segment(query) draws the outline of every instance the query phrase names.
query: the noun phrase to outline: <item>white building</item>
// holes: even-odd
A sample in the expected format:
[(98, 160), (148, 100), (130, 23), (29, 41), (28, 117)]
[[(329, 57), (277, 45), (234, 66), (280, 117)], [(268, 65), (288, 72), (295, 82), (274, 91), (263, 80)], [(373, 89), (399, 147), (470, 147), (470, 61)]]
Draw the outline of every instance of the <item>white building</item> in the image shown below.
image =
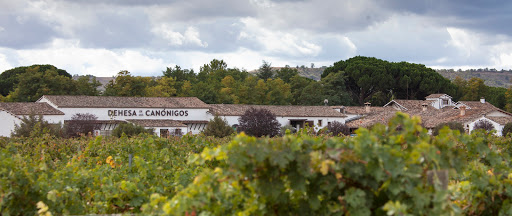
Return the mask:
[(128, 122), (145, 127), (147, 129), (152, 128), (157, 136), (166, 136), (170, 134), (183, 134), (187, 133), (198, 134), (205, 128), (209, 120), (213, 118), (216, 114), (224, 117), (231, 126), (236, 126), (241, 115), (250, 108), (266, 108), (276, 115), (282, 126), (289, 125), (300, 128), (307, 124), (315, 126), (316, 130), (323, 128), (333, 121), (338, 121), (344, 123), (347, 116), (328, 106), (277, 106), (218, 104), (209, 105), (194, 97), (119, 97), (97, 96), (63, 96), (45, 95), (34, 103), (0, 103), (0, 121), (4, 124), (0, 125), (0, 136), (9, 136), (16, 125), (20, 123), (22, 118), (30, 114), (42, 115), (45, 120), (51, 123), (64, 123), (71, 120), (74, 115), (90, 113), (98, 118), (96, 123), (100, 125), (100, 129), (95, 131), (95, 135), (109, 135), (116, 126), (123, 122)]

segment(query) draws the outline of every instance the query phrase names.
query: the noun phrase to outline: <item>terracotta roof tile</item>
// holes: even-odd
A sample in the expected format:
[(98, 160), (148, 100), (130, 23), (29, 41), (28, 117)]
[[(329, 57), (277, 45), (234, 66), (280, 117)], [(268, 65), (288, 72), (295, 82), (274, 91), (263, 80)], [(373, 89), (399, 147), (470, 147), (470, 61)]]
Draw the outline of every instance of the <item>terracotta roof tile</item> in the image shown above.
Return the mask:
[(21, 102), (14, 102), (10, 103), (6, 102), (8, 103), (0, 103), (0, 109), (3, 109), (15, 115), (27, 115), (31, 114), (40, 115), (64, 115), (64, 113), (58, 110), (46, 103)]
[(201, 108), (206, 109), (210, 107), (196, 97), (123, 97), (101, 96), (66, 96), (46, 95), (40, 99), (45, 98), (58, 107), (75, 108)]
[(277, 116), (302, 117), (345, 117), (347, 116), (335, 110), (329, 106), (301, 106), (261, 105), (253, 105), (231, 104), (210, 104), (213, 113), (223, 116), (242, 116), (245, 112), (251, 108), (260, 109), (266, 109), (270, 111)]
[(426, 98), (438, 98), (442, 96), (446, 96), (451, 98), (452, 97), (446, 94), (441, 93), (439, 94), (432, 94), (427, 96)]

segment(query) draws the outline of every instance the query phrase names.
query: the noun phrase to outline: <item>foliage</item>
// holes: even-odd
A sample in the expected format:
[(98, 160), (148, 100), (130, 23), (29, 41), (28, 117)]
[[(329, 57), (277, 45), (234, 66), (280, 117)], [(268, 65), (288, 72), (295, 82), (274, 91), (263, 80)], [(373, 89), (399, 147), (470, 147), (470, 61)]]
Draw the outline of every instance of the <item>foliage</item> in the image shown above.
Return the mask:
[(144, 127), (140, 126), (130, 123), (120, 123), (112, 132), (112, 136), (119, 137), (123, 136), (123, 134), (124, 134), (129, 137), (135, 136), (141, 134), (153, 134), (153, 129), (145, 129)]
[(386, 125), (377, 124), (370, 129), (358, 129), (355, 137), (308, 136), (304, 133), (271, 138), (254, 138), (242, 134), (233, 139), (186, 135), (169, 139), (148, 136), (128, 137), (61, 139), (48, 136), (25, 138), (0, 138), (0, 214), (5, 215), (33, 215), (37, 213), (59, 215), (110, 214), (179, 215), (511, 215), (512, 181), (512, 137), (497, 137), (479, 130), (469, 135), (445, 127), (440, 130), (438, 136), (429, 136), (418, 118), (399, 113)]
[(51, 124), (44, 120), (43, 115), (37, 115), (31, 114), (27, 116), (23, 116), (19, 125), (15, 125), (15, 128), (11, 135), (14, 137), (39, 137), (43, 136), (48, 135), (56, 137), (60, 137), (63, 136), (63, 132), (61, 126), (57, 124)]
[(267, 136), (273, 137), (279, 134), (281, 125), (277, 120), (274, 114), (268, 110), (264, 109), (260, 109), (250, 108), (239, 118), (239, 122), (238, 131), (242, 131), (249, 135), (258, 137)]
[(105, 90), (104, 95), (109, 96), (145, 96), (146, 89), (150, 84), (152, 80), (151, 77), (138, 77), (132, 76), (129, 71), (123, 70), (125, 71), (120, 71), (117, 75), (114, 80), (112, 80), (105, 86)]
[(94, 114), (86, 113), (77, 113), (72, 116), (70, 121), (66, 121), (65, 124), (65, 130), (68, 137), (73, 137), (86, 135), (90, 134), (91, 136), (94, 131), (99, 129), (99, 126), (97, 122), (96, 123), (97, 118)]
[(510, 133), (512, 132), (512, 123), (509, 123), (505, 124), (505, 125), (502, 131), (502, 136), (506, 136)]
[(346, 135), (350, 135), (350, 128), (344, 124), (340, 122), (336, 121), (333, 121), (332, 123), (327, 126), (328, 130), (328, 133), (332, 133), (332, 135), (337, 136)]
[(456, 122), (446, 122), (448, 123), (443, 123), (438, 125), (435, 127), (434, 128), (432, 132), (432, 135), (436, 136), (440, 133), (438, 132), (445, 127), (447, 127), (452, 130), (457, 130), (461, 133), (465, 133), (465, 130), (463, 124)]
[[(178, 191), (187, 186), (204, 167), (212, 167), (214, 163), (199, 166), (187, 163), (189, 154), (201, 152), (204, 147), (213, 147), (228, 141), (224, 139), (217, 139), (186, 135), (181, 138), (171, 139), (144, 136), (133, 138), (118, 138), (112, 137), (105, 139), (101, 137), (72, 139), (55, 139), (47, 137), (35, 138), (20, 138), (0, 139), (0, 190), (0, 215), (35, 215), (40, 210), (44, 209), (54, 215), (69, 215), (139, 213), (142, 205), (150, 201), (150, 194), (157, 193), (172, 196)], [(130, 164), (130, 155), (133, 156)]]
[[(333, 138), (329, 139), (293, 136), (272, 139), (268, 138), (258, 139), (241, 135), (228, 144), (211, 149), (207, 148), (200, 154), (196, 155), (192, 161), (199, 165), (215, 160), (220, 163), (215, 169), (206, 169), (194, 179), (194, 181), (172, 198), (154, 194), (149, 205), (144, 205), (144, 213), (188, 215), (389, 215), (395, 214), (408, 215), (447, 215), (460, 213), (461, 208), (450, 202), (451, 192), (442, 186), (447, 182), (428, 181), (428, 170), (436, 172), (451, 168), (459, 172), (462, 168), (459, 162), (461, 151), (453, 140), (458, 138), (459, 133), (445, 132), (442, 137), (431, 137), (420, 125), (418, 119), (410, 119), (400, 113), (391, 123), (390, 127), (380, 126), (371, 131), (359, 129), (355, 138)], [(393, 125), (403, 125), (403, 130), (395, 131)]]
[(486, 131), (490, 131), (495, 129), (492, 123), (489, 121), (485, 119), (480, 119), (482, 120), (477, 121), (474, 126), (473, 128), (474, 130), (483, 129)]
[(274, 77), (274, 73), (272, 70), (271, 63), (264, 61), (263, 62), (259, 69), (258, 70), (258, 75), (257, 73), (258, 78), (259, 78), (263, 80), (271, 79)]
[[(335, 62), (334, 65), (325, 69), (322, 75), (322, 80), (331, 73), (344, 72), (346, 89), (352, 99), (353, 103), (361, 105), (366, 101), (373, 98), (373, 101), (389, 101), (387, 93), (391, 91), (395, 98), (406, 99), (417, 99), (422, 100), (430, 94), (442, 92), (451, 95), (455, 93), (456, 87), (448, 80), (433, 70), (422, 65), (404, 62), (394, 63), (374, 58), (358, 56), (344, 61)], [(385, 98), (375, 98), (374, 95), (377, 94)], [(383, 104), (374, 104), (377, 105), (385, 105)]]
[(72, 79), (64, 75), (59, 75), (58, 69), (49, 69), (41, 73), (39, 66), (27, 68), (25, 73), (19, 75), (18, 80), (15, 90), (8, 95), (8, 101), (24, 102), (31, 101), (31, 102), (35, 101), (44, 95), (75, 95), (77, 87)]
[(79, 76), (75, 83), (77, 89), (76, 91), (76, 95), (98, 96), (100, 93), (98, 89), (102, 84), (93, 76), (88, 75), (86, 76)]
[(62, 69), (59, 69), (52, 65), (33, 65), (31, 66), (18, 67), (11, 69), (7, 70), (1, 73), (0, 74), (0, 95), (7, 96), (10, 92), (14, 91), (17, 86), (19, 82), (19, 79), (28, 74), (26, 74), (30, 69), (30, 72), (34, 72), (34, 68), (38, 73), (44, 73), (47, 71), (56, 71), (59, 76), (63, 76), (71, 79), (73, 77), (69, 73)]
[(296, 133), (296, 128), (291, 125), (285, 125), (280, 128), (280, 135), (283, 136), (288, 134), (289, 132), (289, 134)]
[(232, 135), (234, 133), (235, 133), (234, 129), (229, 125), (228, 124), (226, 120), (221, 117), (216, 115), (212, 120), (210, 120), (203, 132), (206, 136), (212, 136), (221, 138)]

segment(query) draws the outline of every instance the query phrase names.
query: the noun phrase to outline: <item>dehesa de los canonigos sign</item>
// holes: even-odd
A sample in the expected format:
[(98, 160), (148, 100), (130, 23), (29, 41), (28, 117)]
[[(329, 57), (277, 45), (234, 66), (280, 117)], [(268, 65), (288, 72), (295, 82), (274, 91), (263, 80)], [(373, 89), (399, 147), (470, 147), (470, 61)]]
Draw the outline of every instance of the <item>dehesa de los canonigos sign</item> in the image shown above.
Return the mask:
[(138, 110), (138, 113), (137, 110), (108, 110), (108, 116), (124, 116), (128, 117), (133, 116), (160, 116), (164, 117), (179, 116), (188, 116), (188, 110), (171, 110), (173, 109), (168, 110), (164, 109), (165, 110)]

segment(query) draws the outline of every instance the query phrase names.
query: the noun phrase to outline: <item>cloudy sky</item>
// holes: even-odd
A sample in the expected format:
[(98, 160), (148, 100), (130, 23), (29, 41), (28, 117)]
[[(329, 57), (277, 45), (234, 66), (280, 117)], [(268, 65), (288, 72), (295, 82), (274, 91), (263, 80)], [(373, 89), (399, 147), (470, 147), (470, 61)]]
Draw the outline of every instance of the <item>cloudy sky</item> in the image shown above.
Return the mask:
[(474, 68), (485, 67), (512, 70), (512, 1), (501, 0), (312, 0), (93, 0), (0, 0), (0, 72), (15, 67), (36, 64), (52, 64), (73, 74), (90, 74), (98, 76), (112, 76), (121, 70), (128, 70), (134, 74), (146, 76), (159, 75), (166, 68), (176, 65), (197, 70), (214, 58), (223, 59), (229, 66), (250, 70), (258, 68), (263, 60), (271, 62), (273, 66), (304, 65), (328, 66), (339, 60), (344, 60), (358, 55), (375, 57), (391, 61), (406, 61), (424, 64), (434, 68)]

